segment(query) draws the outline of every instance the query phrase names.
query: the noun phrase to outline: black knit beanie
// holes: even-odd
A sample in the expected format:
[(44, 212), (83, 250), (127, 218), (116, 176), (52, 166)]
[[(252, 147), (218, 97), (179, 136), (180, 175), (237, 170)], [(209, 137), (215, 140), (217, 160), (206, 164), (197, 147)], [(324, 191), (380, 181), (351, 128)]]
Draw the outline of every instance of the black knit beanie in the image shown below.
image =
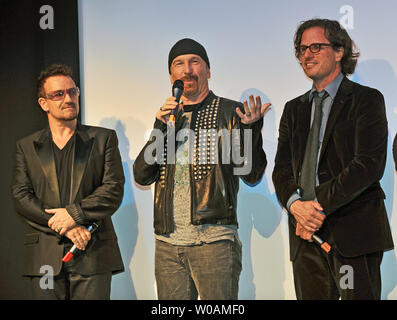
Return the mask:
[(210, 65), (208, 57), (205, 49), (201, 44), (196, 41), (192, 39), (186, 38), (179, 40), (171, 49), (169, 54), (168, 63), (168, 67), (170, 75), (171, 73), (171, 65), (173, 60), (177, 57), (181, 55), (188, 54), (195, 54), (201, 57), (207, 64), (208, 68), (210, 68)]

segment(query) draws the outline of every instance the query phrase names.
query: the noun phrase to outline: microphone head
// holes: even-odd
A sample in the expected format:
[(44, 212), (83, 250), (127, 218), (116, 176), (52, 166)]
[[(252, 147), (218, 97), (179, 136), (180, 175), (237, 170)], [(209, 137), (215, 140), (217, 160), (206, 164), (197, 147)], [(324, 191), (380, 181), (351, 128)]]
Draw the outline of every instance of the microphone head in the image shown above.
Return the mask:
[(173, 89), (177, 88), (183, 91), (184, 89), (184, 84), (182, 80), (175, 80), (175, 82), (173, 84)]
[(172, 94), (175, 98), (176, 96), (176, 100), (179, 104), (179, 101), (182, 95), (184, 88), (184, 84), (182, 80), (176, 80), (173, 85), (172, 90)]

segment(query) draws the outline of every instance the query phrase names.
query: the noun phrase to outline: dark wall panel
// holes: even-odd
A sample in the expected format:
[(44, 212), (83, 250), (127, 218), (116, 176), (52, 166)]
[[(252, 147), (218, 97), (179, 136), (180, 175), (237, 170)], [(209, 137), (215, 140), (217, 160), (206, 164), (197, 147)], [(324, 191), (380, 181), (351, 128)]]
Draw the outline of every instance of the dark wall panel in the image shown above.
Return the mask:
[[(63, 63), (72, 66), (77, 86), (79, 83), (78, 11), (77, 0), (20, 0), (16, 1), (0, 0), (0, 128), (0, 144), (2, 153), (0, 159), (0, 194), (1, 198), (0, 223), (0, 299), (30, 299), (30, 294), (26, 285), (26, 280), (21, 277), (23, 258), (23, 236), (25, 228), (24, 222), (15, 214), (10, 189), (13, 167), (13, 158), (16, 140), (44, 127), (47, 123), (45, 115), (41, 110), (37, 102), (35, 90), (36, 80), (41, 70), (53, 63)], [(45, 5), (50, 5), (53, 10), (54, 29), (41, 29), (40, 24), (40, 19), (44, 19), (47, 25), (49, 21), (44, 18), (48, 12), (40, 13), (40, 8)]]

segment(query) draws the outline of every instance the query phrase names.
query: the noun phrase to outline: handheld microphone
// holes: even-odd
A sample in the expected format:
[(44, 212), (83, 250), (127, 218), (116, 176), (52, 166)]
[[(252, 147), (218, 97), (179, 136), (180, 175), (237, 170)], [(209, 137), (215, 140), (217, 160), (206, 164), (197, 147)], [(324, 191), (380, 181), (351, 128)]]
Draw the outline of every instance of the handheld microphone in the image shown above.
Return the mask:
[[(325, 241), (322, 238), (315, 234), (312, 235), (312, 240), (316, 243), (328, 254), (331, 250), (332, 247)], [(296, 229), (296, 221), (294, 220), (292, 220), (292, 223)]]
[[(176, 102), (179, 103), (179, 102), (184, 90), (184, 84), (182, 80), (177, 80), (173, 83), (172, 90), (172, 96), (176, 98)], [(169, 118), (169, 122), (175, 123), (175, 118), (178, 111), (178, 106), (172, 110)]]
[[(67, 253), (63, 258), (62, 261), (65, 262), (69, 262), (74, 255), (78, 249), (77, 248), (75, 244)], [(91, 234), (98, 228), (98, 224), (96, 223), (94, 223), (88, 227), (88, 232), (89, 230)]]
[(318, 235), (314, 234), (313, 233), (312, 239), (327, 253), (329, 253), (331, 251), (331, 247), (328, 243), (321, 239)]

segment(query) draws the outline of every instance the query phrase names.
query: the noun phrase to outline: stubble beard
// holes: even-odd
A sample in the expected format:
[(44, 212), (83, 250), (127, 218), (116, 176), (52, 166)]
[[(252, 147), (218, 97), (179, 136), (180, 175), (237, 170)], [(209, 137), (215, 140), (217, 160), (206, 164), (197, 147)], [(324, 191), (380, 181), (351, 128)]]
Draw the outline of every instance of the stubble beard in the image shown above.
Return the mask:
[[(57, 120), (61, 121), (68, 122), (76, 120), (78, 116), (77, 105), (74, 103), (68, 103), (65, 105), (71, 106), (73, 108), (73, 112), (71, 113), (67, 116), (63, 116), (55, 117)], [(65, 107), (62, 104), (61, 109)]]

